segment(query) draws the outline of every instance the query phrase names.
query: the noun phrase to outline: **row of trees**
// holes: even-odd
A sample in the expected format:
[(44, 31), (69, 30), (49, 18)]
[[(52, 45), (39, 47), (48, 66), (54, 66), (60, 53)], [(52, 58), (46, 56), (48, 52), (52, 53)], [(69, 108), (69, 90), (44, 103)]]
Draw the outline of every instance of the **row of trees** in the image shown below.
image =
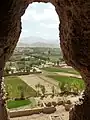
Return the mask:
[[(58, 87), (59, 89), (58, 93), (55, 87), (53, 85), (51, 88), (52, 92), (52, 96), (53, 98), (56, 94), (61, 95), (68, 95), (72, 93), (72, 94), (77, 95), (84, 89), (82, 87), (80, 90), (80, 86), (76, 83), (72, 83), (71, 86), (69, 83), (61, 82), (63, 83), (59, 82)], [(44, 96), (45, 98), (46, 90), (45, 86), (40, 84), (41, 83), (39, 83), (35, 85), (36, 91), (36, 95), (37, 97), (40, 96), (43, 98)], [(26, 87), (22, 85), (18, 85), (17, 88), (18, 91), (20, 95), (19, 99), (20, 98), (21, 99), (25, 99), (25, 94), (24, 94), (27, 89)], [(10, 94), (9, 96), (11, 89), (9, 85), (7, 91), (8, 94), (7, 94), (9, 98)]]
[(11, 68), (16, 68), (17, 71), (23, 71), (21, 70), (29, 72), (32, 68), (34, 66), (38, 66), (42, 64), (45, 64), (46, 62), (46, 58), (45, 60), (41, 59), (39, 59), (38, 57), (33, 60), (29, 60), (28, 62), (25, 58), (23, 58), (19, 61), (14, 62), (14, 65), (13, 62), (8, 62), (8, 64), (6, 64), (5, 69), (5, 73), (8, 74), (9, 74), (9, 72), (13, 73), (15, 71)]
[(45, 92), (46, 92), (45, 86), (40, 84), (39, 82), (36, 86), (35, 84), (35, 87), (37, 91), (35, 92), (37, 92), (37, 96), (41, 95), (40, 94), (40, 90), (41, 91), (43, 96), (45, 96)]
[[(14, 71), (14, 70), (19, 71), (28, 72), (26, 73), (30, 72), (30, 71), (32, 68), (33, 64), (32, 63), (28, 63), (28, 64), (24, 62), (26, 61), (21, 61), (23, 62), (20, 61), (18, 62), (17, 63), (17, 67), (13, 67), (13, 65), (11, 66), (12, 65), (7, 65), (4, 70), (5, 72), (5, 74), (9, 74), (10, 71), (13, 75)], [(35, 72), (35, 69), (33, 69), (33, 72)], [(39, 66), (41, 63), (38, 63)], [(12, 69), (15, 68), (17, 69)]]
[[(78, 83), (73, 83), (71, 84), (63, 82), (59, 82), (58, 85), (59, 90), (58, 93), (56, 89), (53, 85), (51, 89), (52, 89), (52, 97), (56, 95), (54, 94), (61, 94), (59, 95), (63, 94), (61, 95), (67, 95), (71, 94), (78, 95), (81, 91), (82, 93), (83, 87), (81, 89)], [(40, 94), (40, 90), (41, 91), (43, 96), (45, 96), (46, 90), (45, 86), (44, 85), (40, 85), (40, 83), (39, 83), (35, 86), (37, 91), (37, 96), (41, 95)]]
[[(18, 98), (16, 97), (15, 96), (15, 100), (20, 100), (18, 99), (24, 100), (25, 98), (25, 92), (27, 91), (27, 87), (22, 85), (18, 85), (16, 91), (17, 89), (17, 91), (19, 94)], [(7, 99), (12, 99), (10, 98), (12, 95), (12, 91), (11, 93), (12, 87), (12, 86), (8, 84), (7, 89)]]
[(66, 83), (63, 81), (61, 82), (59, 82), (58, 86), (61, 92), (62, 93), (67, 94), (71, 94), (71, 93), (75, 95), (78, 95), (81, 91), (82, 93), (83, 87), (83, 85), (81, 88), (79, 84), (75, 82), (73, 83), (74, 82), (70, 83)]

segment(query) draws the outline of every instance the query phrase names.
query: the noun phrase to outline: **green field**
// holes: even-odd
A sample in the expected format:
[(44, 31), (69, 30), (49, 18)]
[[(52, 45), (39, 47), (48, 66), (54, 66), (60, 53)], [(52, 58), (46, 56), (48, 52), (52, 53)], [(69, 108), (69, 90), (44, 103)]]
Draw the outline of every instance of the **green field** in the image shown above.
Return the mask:
[(7, 105), (8, 109), (16, 108), (25, 106), (26, 105), (32, 104), (31, 103), (31, 101), (29, 100), (16, 100), (18, 101), (9, 100), (8, 102), (7, 100)]
[(75, 74), (79, 75), (79, 73), (72, 68), (66, 68), (54, 67), (46, 67), (48, 68), (43, 68), (43, 70), (50, 72), (61, 72), (68, 73)]
[(59, 81), (59, 82), (67, 84), (72, 85), (72, 84), (77, 85), (80, 90), (83, 90), (85, 87), (83, 80), (78, 78), (70, 77), (66, 76), (52, 75), (48, 75), (48, 77), (53, 78), (55, 80)]
[(21, 86), (23, 87), (24, 95), (25, 97), (32, 96), (30, 97), (36, 96), (36, 92), (33, 88), (29, 86), (23, 81), (18, 77), (16, 76), (8, 76), (10, 77), (5, 77), (5, 80), (6, 90), (8, 94), (8, 97), (11, 98), (16, 98), (20, 97), (20, 93), (21, 93), (19, 89), (18, 90), (19, 86)]
[(61, 55), (57, 55), (53, 56), (55, 55), (51, 55), (49, 56), (50, 60), (50, 61), (54, 62), (59, 60), (60, 56)]

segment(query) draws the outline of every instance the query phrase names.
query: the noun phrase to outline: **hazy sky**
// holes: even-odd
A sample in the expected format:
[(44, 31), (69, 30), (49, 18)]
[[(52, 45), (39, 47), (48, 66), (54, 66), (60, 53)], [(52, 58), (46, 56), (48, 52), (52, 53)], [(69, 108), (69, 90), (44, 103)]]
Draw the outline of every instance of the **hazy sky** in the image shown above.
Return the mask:
[(59, 20), (57, 15), (55, 11), (55, 9), (53, 5), (49, 3), (34, 3), (30, 5), (29, 6), (26, 11), (22, 18), (22, 28), (21, 39), (22, 37), (35, 36), (42, 37), (48, 39), (58, 39), (59, 33), (58, 28), (59, 24)]

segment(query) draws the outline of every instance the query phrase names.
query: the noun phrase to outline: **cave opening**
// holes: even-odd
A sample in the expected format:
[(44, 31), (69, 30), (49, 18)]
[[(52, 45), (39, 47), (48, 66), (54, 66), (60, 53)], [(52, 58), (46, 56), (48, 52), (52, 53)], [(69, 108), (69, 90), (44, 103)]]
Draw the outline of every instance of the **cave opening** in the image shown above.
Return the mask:
[(56, 13), (54, 5), (53, 5), (50, 3), (35, 3), (37, 2), (30, 4), (27, 9), (25, 13), (22, 17), (21, 19), (22, 23), (22, 32), (20, 36), (20, 38), (25, 37), (33, 36), (40, 37), (52, 40), (55, 39), (58, 43), (59, 45), (59, 19), (57, 13)]
[[(89, 120), (90, 118), (89, 109), (90, 111), (90, 72), (89, 68), (90, 64), (90, 59), (89, 52), (90, 46), (89, 42), (90, 36), (89, 16), (90, 6), (90, 1), (88, 0), (85, 1), (81, 0), (77, 1), (63, 0), (50, 0), (52, 1), (44, 0), (37, 0), (38, 3), (39, 2), (46, 2), (44, 3), (50, 2), (54, 5), (57, 13), (59, 17), (60, 21), (59, 29), (60, 33), (61, 42), (60, 42), (63, 53), (64, 58), (67, 64), (70, 65), (79, 71), (85, 82), (86, 86), (86, 88), (83, 97), (85, 99), (80, 99), (79, 103), (75, 105), (75, 107), (70, 111), (70, 115), (69, 119), (72, 120)], [(4, 4), (4, 0), (2, 4), (0, 4), (0, 16), (1, 14), (0, 21), (0, 27), (1, 25), (0, 32), (0, 79), (0, 119), (3, 120), (8, 120), (7, 110), (6, 110), (4, 94), (5, 94), (3, 82), (3, 71), (5, 63), (9, 58), (13, 52), (13, 51), (15, 48), (21, 32), (21, 17), (24, 13), (29, 4), (37, 1), (22, 0), (17, 1), (17, 2), (15, 0), (11, 1), (6, 2), (5, 0), (6, 4)], [(8, 5), (8, 8), (5, 6)]]
[[(53, 80), (62, 80), (65, 82), (64, 86), (67, 86), (65, 90), (68, 91), (69, 94), (77, 94), (79, 97), (80, 95), (84, 88), (84, 84), (85, 83), (81, 82), (81, 77), (78, 72), (75, 71), (71, 66), (67, 66), (65, 63), (60, 46), (60, 38), (59, 33), (60, 35), (59, 26), (60, 22), (54, 6), (50, 3), (33, 3), (29, 5), (24, 14), (21, 18), (22, 26), (21, 34), (18, 42), (13, 54), (5, 66), (6, 72), (8, 72), (8, 68), (12, 70), (10, 70), (11, 73), (9, 74), (18, 75), (18, 73), (21, 73), (21, 75), (25, 74), (36, 69), (37, 68), (41, 67), (42, 63), (41, 56), (44, 57), (48, 57), (49, 64), (51, 64), (50, 61), (54, 65), (43, 68), (43, 69), (47, 71), (47, 67), (51, 69), (47, 72), (53, 71), (59, 73), (55, 76), (48, 76), (51, 77), (53, 79), (54, 77), (58, 77)], [(47, 89), (51, 89), (54, 87), (51, 85), (49, 85), (49, 87), (44, 83), (41, 81), (38, 82), (38, 80), (30, 83), (27, 82), (28, 81), (27, 77), (23, 78), (22, 75), (20, 78), (21, 80), (25, 79), (27, 81), (23, 81), (27, 83), (27, 84), (31, 84), (35, 90), (35, 86), (39, 84), (44, 86), (48, 93), (51, 91)], [(32, 82), (33, 80), (34, 79), (40, 79), (35, 75), (32, 80), (32, 76), (28, 76), (28, 77)], [(56, 87), (55, 90), (56, 91), (55, 96), (58, 92), (58, 87)], [(69, 115), (65, 113), (66, 118), (69, 119)], [(76, 96), (75, 101), (79, 99), (80, 98)], [(8, 87), (13, 93), (13, 89), (9, 88), (11, 86)], [(36, 59), (32, 61), (32, 57), (33, 57), (35, 58)], [(38, 55), (39, 59), (37, 61), (37, 57)], [(60, 85), (60, 82), (58, 82), (58, 85)], [(64, 76), (67, 74), (68, 74), (66, 77)], [(8, 92), (10, 95), (10, 90)], [(66, 83), (64, 80), (66, 80), (67, 79)], [(65, 30), (65, 34), (67, 34), (66, 32)], [(64, 114), (63, 110), (62, 113), (63, 114)], [(44, 74), (43, 77), (45, 77)], [(65, 99), (67, 99), (66, 96)], [(51, 101), (52, 100), (48, 101), (51, 102)], [(72, 81), (71, 83), (69, 82)]]

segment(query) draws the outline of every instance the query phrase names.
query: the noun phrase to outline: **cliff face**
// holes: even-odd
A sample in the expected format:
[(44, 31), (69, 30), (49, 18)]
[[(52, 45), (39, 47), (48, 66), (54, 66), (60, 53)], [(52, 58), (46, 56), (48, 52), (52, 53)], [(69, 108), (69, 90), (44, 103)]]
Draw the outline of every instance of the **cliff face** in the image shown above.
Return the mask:
[[(61, 46), (63, 53), (64, 58), (67, 64), (71, 65), (80, 72), (86, 84), (86, 89), (84, 98), (85, 98), (82, 105), (77, 105), (70, 113), (70, 120), (90, 120), (90, 114), (89, 116), (90, 106), (90, 24), (89, 26), (90, 20), (90, 0), (44, 0), (3, 0), (1, 4), (0, 5), (0, 62), (1, 60), (0, 69), (2, 71), (5, 63), (11, 55), (18, 41), (21, 31), (21, 17), (25, 12), (25, 11), (29, 4), (30, 4), (33, 2), (46, 2), (44, 3), (50, 2), (55, 6), (57, 14), (58, 14), (60, 21), (59, 30), (60, 32)], [(2, 80), (2, 73), (1, 71), (0, 73), (0, 94), (3, 94), (2, 93), (1, 86)], [(0, 118), (2, 118), (2, 120), (7, 120), (7, 118), (6, 117), (2, 117), (2, 114), (1, 114)], [(0, 105), (0, 110), (1, 112), (3, 108), (1, 104)], [(2, 95), (0, 96), (1, 102), (2, 100)], [(5, 111), (3, 109), (3, 112), (2, 113)]]

